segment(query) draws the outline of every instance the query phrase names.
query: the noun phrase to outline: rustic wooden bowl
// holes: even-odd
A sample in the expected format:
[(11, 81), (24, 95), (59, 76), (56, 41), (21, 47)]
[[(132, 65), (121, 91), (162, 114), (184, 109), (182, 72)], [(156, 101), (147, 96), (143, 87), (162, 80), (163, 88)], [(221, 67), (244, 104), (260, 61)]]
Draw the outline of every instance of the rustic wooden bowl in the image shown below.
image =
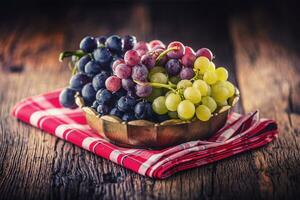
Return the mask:
[(125, 147), (144, 148), (158, 149), (194, 140), (203, 139), (207, 139), (215, 133), (222, 127), (225, 125), (228, 115), (233, 107), (239, 99), (239, 90), (236, 88), (235, 95), (228, 100), (229, 105), (221, 108), (211, 117), (209, 121), (204, 122), (194, 119), (190, 121), (174, 120), (168, 120), (161, 123), (155, 123), (145, 120), (136, 120), (125, 123), (118, 117), (109, 115), (101, 116), (92, 108), (84, 106), (84, 100), (78, 95), (76, 95), (76, 104), (84, 111), (88, 125), (100, 135), (109, 141), (119, 146)]

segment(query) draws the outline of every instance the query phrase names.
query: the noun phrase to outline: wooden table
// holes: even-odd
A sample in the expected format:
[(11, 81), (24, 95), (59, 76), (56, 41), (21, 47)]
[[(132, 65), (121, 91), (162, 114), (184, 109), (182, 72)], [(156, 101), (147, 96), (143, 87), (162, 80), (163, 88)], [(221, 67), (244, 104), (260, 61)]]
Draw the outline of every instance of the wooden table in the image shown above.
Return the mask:
[[(262, 8), (238, 12), (231, 10), (225, 12), (221, 9), (215, 8), (208, 10), (189, 4), (176, 5), (142, 4), (129, 4), (125, 6), (115, 4), (113, 8), (103, 5), (99, 10), (89, 7), (87, 11), (77, 7), (66, 10), (62, 9), (54, 14), (46, 9), (32, 15), (22, 13), (14, 18), (4, 18), (0, 25), (0, 184), (0, 199), (155, 199), (291, 199), (300, 195), (300, 97), (300, 74), (299, 27), (297, 27), (297, 19), (284, 6), (279, 5), (271, 12)], [(173, 40), (179, 40), (195, 48), (207, 46), (212, 49), (216, 55), (216, 64), (230, 68), (230, 80), (235, 82), (240, 88), (242, 99), (236, 110), (240, 112), (248, 112), (259, 109), (262, 117), (272, 118), (278, 122), (280, 134), (278, 139), (265, 147), (198, 168), (179, 173), (166, 180), (155, 180), (141, 176), (93, 154), (14, 119), (9, 114), (12, 106), (23, 98), (66, 86), (70, 73), (65, 63), (58, 63), (58, 55), (60, 51), (68, 49), (77, 49), (80, 39), (87, 34), (96, 35), (109, 34), (111, 33), (123, 35), (130, 33), (134, 34), (141, 40), (149, 40), (159, 38), (167, 43)], [(186, 10), (185, 14), (176, 14), (179, 8)]]

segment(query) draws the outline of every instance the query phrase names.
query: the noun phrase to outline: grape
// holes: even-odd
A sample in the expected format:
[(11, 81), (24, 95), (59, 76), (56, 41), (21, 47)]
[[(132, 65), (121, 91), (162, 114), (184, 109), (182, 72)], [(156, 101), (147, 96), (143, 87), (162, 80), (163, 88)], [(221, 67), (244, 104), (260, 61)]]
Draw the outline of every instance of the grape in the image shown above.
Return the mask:
[(229, 93), (228, 96), (228, 97), (232, 97), (235, 93), (235, 89), (234, 85), (230, 82), (229, 81), (225, 81), (224, 83), (226, 88), (227, 88)]
[(104, 90), (99, 90), (96, 94), (96, 99), (99, 104), (109, 104), (113, 97), (112, 93), (106, 89), (102, 89)]
[(106, 36), (98, 36), (100, 37), (96, 37), (95, 39), (97, 43), (97, 45), (98, 47), (103, 46), (104, 46), (107, 38)]
[(146, 97), (150, 96), (150, 95), (152, 91), (152, 87), (149, 85), (138, 85), (137, 83), (136, 88), (136, 95), (139, 97)]
[(208, 94), (208, 87), (209, 87), (205, 81), (201, 80), (196, 80), (195, 82), (194, 80), (193, 87), (200, 91), (201, 95), (203, 96), (207, 96)]
[(152, 104), (152, 108), (154, 112), (160, 115), (166, 114), (168, 111), (168, 110), (165, 104), (166, 98), (167, 97), (161, 96), (159, 97), (158, 97), (154, 100)]
[(105, 88), (105, 83), (106, 79), (110, 76), (109, 75), (107, 72), (103, 71), (102, 72), (98, 74), (93, 78), (92, 83), (93, 86), (96, 91), (101, 90), (99, 89)]
[(82, 73), (79, 73), (75, 74), (75, 75), (71, 77), (70, 82), (70, 88), (71, 88), (77, 91), (81, 91), (81, 90), (85, 84), (86, 84), (91, 81), (90, 80), (90, 79), (86, 74)]
[(149, 75), (149, 78), (155, 73), (159, 72), (164, 73), (166, 73), (166, 71), (164, 67), (157, 66), (153, 68), (150, 70), (148, 77)]
[(201, 101), (203, 105), (207, 106), (210, 110), (211, 114), (212, 113), (216, 110), (217, 106), (216, 102), (215, 101), (212, 97), (206, 96), (204, 97), (203, 97)]
[[(164, 56), (158, 61), (157, 65), (158, 63), (158, 66), (165, 66), (165, 65), (169, 59), (168, 60), (168, 56)], [(156, 59), (163, 51), (164, 53), (164, 49), (158, 48), (160, 49), (156, 49), (154, 52), (154, 54), (156, 55)]]
[(155, 101), (153, 100), (156, 99), (158, 97), (163, 95), (163, 91), (162, 88), (152, 88), (152, 92), (151, 93), (146, 99), (151, 102)]
[(85, 65), (91, 60), (90, 56), (86, 55), (85, 55), (79, 59), (76, 63), (76, 66), (79, 72), (85, 72)]
[(184, 91), (184, 95), (185, 99), (190, 100), (192, 103), (197, 104), (201, 101), (201, 95), (200, 91), (193, 87), (187, 87)]
[(181, 79), (177, 76), (173, 76), (169, 78), (169, 81), (174, 84), (177, 84)]
[(170, 116), (169, 118), (168, 114), (161, 115), (157, 114), (154, 114), (155, 118), (155, 121), (160, 122), (160, 123), (170, 119)]
[(122, 42), (121, 38), (117, 35), (113, 35), (109, 37), (108, 37), (105, 43), (106, 47), (112, 52), (118, 54), (120, 54), (122, 51)]
[(140, 102), (136, 104), (134, 109), (135, 115), (136, 118), (139, 119), (150, 119), (150, 118), (152, 115), (152, 108), (150, 103), (146, 102)]
[(181, 70), (180, 75), (180, 77), (183, 81), (184, 79), (188, 80), (192, 79), (195, 75), (193, 68), (185, 67)]
[(112, 92), (114, 92), (118, 91), (121, 87), (121, 79), (120, 79), (116, 76), (111, 76), (107, 78), (105, 82), (105, 85), (108, 90)]
[(115, 60), (112, 65), (112, 69), (114, 73), (115, 71), (115, 70), (117, 66), (117, 65), (121, 64), (125, 64), (125, 61), (124, 60), (120, 58), (120, 59)]
[(132, 112), (128, 112), (124, 114), (122, 118), (123, 121), (128, 122), (136, 119), (135, 116), (136, 115)]
[(122, 79), (126, 79), (130, 77), (131, 75), (132, 70), (131, 67), (127, 66), (129, 65), (123, 64), (122, 63), (118, 65), (117, 66), (114, 71), (117, 77), (121, 78)]
[(189, 120), (193, 118), (195, 114), (195, 108), (194, 104), (190, 101), (189, 100), (185, 100), (181, 102), (180, 102), (179, 106), (178, 104), (177, 112), (180, 119), (185, 120)]
[(104, 66), (104, 65), (108, 65), (111, 62), (112, 58), (113, 58), (111, 53), (108, 48), (104, 47), (100, 47), (95, 50), (94, 49), (93, 55), (94, 59), (100, 64)]
[(82, 89), (81, 94), (84, 100), (84, 102), (86, 106), (90, 106), (95, 100), (96, 99), (95, 95), (96, 97), (96, 92), (93, 87), (92, 84), (93, 83), (89, 83), (85, 85)]
[(222, 81), (226, 81), (228, 78), (228, 72), (224, 67), (220, 67), (215, 70), (215, 71), (218, 77), (218, 80)]
[(134, 50), (136, 50), (140, 56), (142, 56), (146, 54), (149, 50), (149, 46), (146, 42), (140, 41), (136, 43), (133, 49)]
[(148, 69), (149, 70), (150, 70), (154, 67), (156, 63), (156, 59), (154, 55), (148, 53), (144, 55), (143, 55), (141, 59), (141, 63), (145, 65)]
[(80, 45), (79, 44), (81, 50), (87, 53), (91, 53), (93, 50), (97, 48), (97, 42), (94, 38), (90, 36), (87, 36), (85, 37), (81, 40)]
[(73, 109), (77, 107), (76, 103), (75, 102), (75, 97), (74, 97), (76, 93), (76, 90), (74, 90), (70, 88), (66, 88), (62, 90), (59, 96), (59, 100), (60, 104), (64, 107)]
[(121, 119), (123, 117), (124, 113), (122, 111), (118, 110), (119, 109), (115, 107), (115, 108), (112, 109), (109, 114), (112, 115), (119, 117)]
[(134, 89), (135, 85), (135, 84), (132, 79), (122, 79), (122, 87), (126, 90), (128, 91)]
[(217, 82), (218, 78), (216, 73), (214, 72), (216, 71), (208, 71), (204, 73), (203, 79), (206, 83), (211, 85)]
[(178, 113), (175, 111), (170, 111), (169, 110), (168, 115), (171, 119), (178, 119)]
[(141, 58), (138, 53), (137, 51), (133, 50), (129, 50), (125, 53), (124, 58), (124, 60), (127, 65), (132, 67), (133, 66), (137, 65), (140, 62)]
[(227, 88), (225, 86), (221, 85), (214, 85), (212, 89), (212, 97), (218, 102), (222, 102), (226, 100), (227, 100), (227, 99), (229, 96), (229, 92)]
[(101, 67), (96, 61), (92, 60), (88, 62), (85, 66), (85, 73), (91, 76), (93, 76), (99, 73), (99, 71), (100, 73), (102, 69)]
[(164, 48), (165, 48), (165, 46), (163, 42), (159, 40), (153, 40), (149, 42), (149, 46), (151, 50), (152, 49), (159, 46), (159, 47)]
[(171, 59), (166, 63), (165, 67), (168, 74), (168, 75), (173, 76), (175, 76), (179, 74), (182, 68), (181, 64), (178, 59)]
[(208, 71), (215, 71), (215, 64), (212, 62), (210, 62), (210, 64), (207, 70)]
[(207, 106), (203, 105), (199, 105), (196, 109), (196, 115), (199, 120), (204, 121), (208, 121), (211, 117), (212, 116), (211, 113), (210, 109)]
[(220, 101), (216, 101), (217, 105), (220, 107), (227, 106), (228, 104), (227, 100), (226, 100), (219, 102)]
[(122, 88), (120, 89), (116, 92), (113, 93), (114, 99), (118, 100), (119, 99), (123, 96), (125, 96), (127, 93), (128, 92), (124, 89)]
[(168, 83), (168, 78), (164, 73), (158, 72), (159, 73), (154, 73), (150, 78), (150, 82), (155, 83), (160, 83), (164, 84)]
[(186, 67), (193, 67), (194, 63), (196, 59), (196, 55), (194, 51), (191, 47), (186, 46), (185, 49), (185, 53), (181, 60), (183, 65)]
[(122, 39), (123, 47), (123, 52), (125, 52), (133, 48), (134, 46), (137, 42), (136, 37), (134, 36), (129, 35), (125, 35)]
[(97, 100), (95, 100), (92, 105), (91, 108), (94, 108), (92, 109), (97, 110), (98, 105), (99, 107), (99, 102), (98, 104)]
[(189, 80), (182, 80), (178, 82), (177, 85), (177, 89), (183, 88), (182, 89), (192, 86), (192, 82)]
[(183, 44), (181, 42), (175, 41), (173, 42), (171, 42), (168, 46), (167, 48), (169, 49), (170, 48), (176, 48), (178, 49), (168, 52), (167, 54), (169, 58), (176, 58), (178, 59), (183, 57), (181, 56), (183, 56), (185, 52), (185, 48)]
[(208, 59), (205, 57), (203, 56), (198, 57), (195, 61), (194, 66), (194, 68), (195, 68), (199, 70), (200, 70), (200, 74), (204, 74), (205, 72), (209, 71), (210, 67), (210, 63), (209, 59)]
[(174, 93), (170, 93), (166, 98), (165, 104), (168, 110), (171, 111), (176, 111), (178, 106), (181, 101), (181, 99), (180, 95)]
[(132, 70), (132, 76), (133, 80), (136, 80), (144, 82), (147, 81), (148, 71), (147, 67), (143, 65), (137, 65), (133, 67)]
[(128, 96), (124, 96), (120, 98), (117, 103), (117, 106), (120, 111), (127, 112), (131, 111), (136, 104), (136, 100), (132, 97)]
[(127, 96), (129, 96), (135, 98), (135, 99), (139, 97), (136, 95), (136, 91), (135, 88), (127, 91)]
[(211, 61), (213, 59), (213, 55), (211, 51), (207, 48), (202, 48), (198, 50), (197, 49), (196, 56), (197, 57), (198, 57), (202, 56), (207, 58)]
[(99, 104), (97, 108), (97, 112), (102, 116), (102, 115), (106, 115), (109, 114), (110, 110), (110, 107), (108, 105), (104, 104)]
[(207, 96), (211, 96), (211, 88), (208, 84)]

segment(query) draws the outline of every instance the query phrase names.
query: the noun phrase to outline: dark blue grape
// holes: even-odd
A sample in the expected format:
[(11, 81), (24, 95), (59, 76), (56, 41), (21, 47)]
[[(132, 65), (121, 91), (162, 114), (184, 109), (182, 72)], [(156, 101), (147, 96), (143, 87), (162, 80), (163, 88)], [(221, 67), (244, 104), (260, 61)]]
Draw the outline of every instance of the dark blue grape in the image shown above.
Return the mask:
[(134, 88), (132, 89), (127, 91), (127, 95), (133, 98), (138, 98), (138, 97)]
[(85, 66), (85, 73), (86, 73), (91, 76), (93, 76), (97, 74), (102, 71), (101, 67), (96, 61), (92, 60), (88, 62)]
[(71, 77), (69, 84), (70, 82), (70, 88), (71, 88), (77, 91), (81, 91), (81, 90), (85, 84), (86, 84), (91, 81), (90, 80), (90, 79), (86, 74), (82, 73), (78, 73)]
[(86, 55), (82, 57), (76, 62), (76, 66), (79, 72), (85, 72), (85, 65), (91, 60), (90, 56)]
[(85, 52), (88, 53), (94, 52), (92, 51), (97, 48), (97, 41), (95, 40), (96, 39), (90, 36), (87, 36), (83, 38), (80, 43), (80, 49)]
[(116, 100), (120, 99), (122, 96), (126, 96), (127, 92), (127, 91), (122, 88), (117, 91), (118, 92), (113, 93), (114, 96)]
[(166, 63), (165, 67), (167, 72), (170, 76), (175, 76), (179, 74), (182, 68), (182, 66), (179, 60), (177, 59), (171, 59)]
[(100, 104), (96, 101), (94, 101), (91, 107), (92, 108), (96, 110), (97, 110), (97, 108), (99, 105)]
[(122, 120), (126, 122), (128, 122), (136, 119), (136, 118), (133, 112), (129, 112), (125, 113), (122, 117)]
[(102, 115), (106, 115), (109, 114), (110, 110), (110, 107), (106, 104), (99, 104), (97, 108), (97, 112), (102, 116)]
[(107, 72), (103, 71), (102, 72), (98, 74), (93, 78), (92, 83), (95, 90), (97, 91), (103, 88), (105, 88), (105, 83), (106, 79), (110, 76)]
[(112, 109), (109, 114), (112, 115), (119, 117), (121, 120), (122, 118), (124, 114), (124, 113), (117, 108), (116, 107)]
[(125, 112), (129, 112), (129, 111), (134, 109), (134, 105), (135, 106), (137, 102), (136, 101), (133, 97), (128, 96), (124, 96), (120, 98), (117, 103), (117, 106), (119, 110)]
[(152, 115), (155, 117), (152, 117), (152, 121), (153, 120), (157, 122), (163, 122), (170, 119), (170, 116), (169, 118), (168, 114), (161, 115), (155, 114)]
[(113, 35), (109, 37), (108, 37), (105, 43), (106, 47), (112, 52), (117, 54), (121, 54), (122, 50), (122, 42), (121, 38), (117, 35)]
[(100, 37), (96, 37), (95, 39), (97, 42), (98, 47), (104, 46), (107, 38), (106, 36), (98, 36)]
[(109, 101), (112, 101), (113, 97), (112, 93), (106, 89), (101, 89), (103, 90), (99, 90), (96, 95), (96, 98), (99, 104), (108, 104), (112, 103)]
[(127, 35), (122, 38), (123, 48), (123, 52), (125, 52), (133, 48), (134, 46), (137, 42), (136, 38), (135, 36)]
[(138, 119), (150, 119), (152, 115), (152, 108), (150, 103), (146, 102), (140, 102), (138, 103), (137, 103), (134, 110), (135, 114), (135, 117)]
[(59, 100), (60, 104), (64, 107), (73, 109), (77, 107), (76, 102), (75, 104), (75, 99), (74, 97), (76, 93), (76, 90), (74, 90), (70, 88), (66, 88), (62, 90), (59, 96)]
[(89, 83), (87, 84), (86, 84), (83, 88), (81, 92), (81, 94), (84, 100), (84, 102), (86, 106), (90, 106), (95, 100), (96, 99), (95, 95), (96, 97), (96, 92), (93, 87), (92, 84), (93, 83)]
[(100, 47), (98, 48), (93, 52), (93, 56), (96, 61), (102, 66), (109, 66), (111, 61), (112, 61), (112, 57), (113, 58), (111, 53), (108, 48), (104, 47)]

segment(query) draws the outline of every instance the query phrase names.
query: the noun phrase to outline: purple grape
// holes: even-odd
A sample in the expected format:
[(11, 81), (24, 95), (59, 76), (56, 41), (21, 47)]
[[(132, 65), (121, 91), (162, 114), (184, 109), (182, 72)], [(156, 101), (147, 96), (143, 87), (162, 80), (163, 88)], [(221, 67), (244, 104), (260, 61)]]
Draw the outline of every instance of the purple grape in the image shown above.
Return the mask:
[(148, 52), (149, 50), (149, 46), (146, 42), (142, 41), (140, 41), (136, 43), (133, 49), (134, 50), (136, 50), (140, 56), (142, 56)]
[(168, 54), (167, 54), (169, 58), (175, 58), (179, 59), (180, 58), (184, 55), (185, 51), (185, 47), (184, 46), (181, 42), (175, 41), (173, 42), (172, 42), (168, 45), (168, 49), (171, 48), (176, 48), (178, 49), (168, 52)]
[(144, 82), (147, 81), (148, 71), (147, 67), (144, 65), (137, 65), (133, 67), (132, 72), (132, 76), (133, 80), (136, 80)]
[(131, 67), (127, 66), (129, 65), (124, 64), (120, 63), (122, 64), (118, 64), (115, 69), (114, 71), (117, 77), (118, 77), (122, 79), (126, 79), (130, 77), (132, 69), (131, 71)]
[(137, 83), (136, 88), (136, 95), (140, 97), (146, 97), (150, 96), (150, 95), (152, 91), (152, 87), (148, 85), (138, 85)]
[(195, 74), (194, 73), (193, 68), (188, 67), (184, 67), (181, 71), (180, 73), (180, 77), (183, 81), (185, 79), (189, 80), (193, 78)]
[(134, 89), (135, 85), (134, 81), (131, 79), (122, 79), (122, 87), (127, 91)]
[(140, 61), (141, 57), (139, 55), (137, 51), (133, 50), (130, 50), (126, 52), (124, 56), (124, 60), (127, 65), (129, 66), (133, 66), (137, 65)]
[(127, 35), (122, 38), (123, 46), (123, 51), (125, 52), (133, 48), (134, 46), (137, 42), (136, 38), (135, 36)]
[(141, 63), (145, 65), (148, 69), (149, 70), (153, 68), (155, 66), (156, 62), (156, 57), (152, 54), (146, 53), (148, 54), (143, 55), (141, 59)]
[(165, 67), (168, 74), (168, 75), (173, 76), (175, 76), (179, 74), (182, 68), (181, 64), (178, 59), (171, 59), (166, 63)]

